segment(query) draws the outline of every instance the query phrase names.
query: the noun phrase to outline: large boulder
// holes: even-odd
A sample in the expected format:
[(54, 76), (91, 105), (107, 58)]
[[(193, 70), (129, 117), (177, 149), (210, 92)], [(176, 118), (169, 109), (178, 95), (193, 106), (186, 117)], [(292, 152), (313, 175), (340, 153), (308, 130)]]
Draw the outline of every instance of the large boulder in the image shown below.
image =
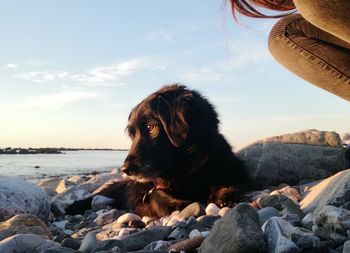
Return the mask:
[(314, 211), (316, 208), (321, 207), (327, 205), (331, 205), (339, 207), (344, 204), (350, 202), (350, 169), (347, 169), (336, 174), (326, 179), (310, 184), (300, 186), (302, 194), (302, 199), (300, 205), (304, 212), (306, 213)]
[(303, 180), (313, 181), (328, 177), (346, 168), (345, 163), (344, 151), (342, 147), (341, 139), (337, 133), (324, 131), (312, 130), (306, 130), (306, 131), (278, 136), (270, 137), (259, 141), (237, 152), (238, 156), (243, 159), (247, 167), (249, 173), (253, 180), (264, 185), (277, 185), (281, 183), (296, 184)]
[(14, 177), (10, 177), (0, 176), (0, 221), (5, 220), (17, 214), (32, 214), (38, 217), (43, 220), (47, 220), (50, 210), (50, 205), (46, 193), (41, 189), (35, 185), (31, 183), (25, 181), (19, 178)]

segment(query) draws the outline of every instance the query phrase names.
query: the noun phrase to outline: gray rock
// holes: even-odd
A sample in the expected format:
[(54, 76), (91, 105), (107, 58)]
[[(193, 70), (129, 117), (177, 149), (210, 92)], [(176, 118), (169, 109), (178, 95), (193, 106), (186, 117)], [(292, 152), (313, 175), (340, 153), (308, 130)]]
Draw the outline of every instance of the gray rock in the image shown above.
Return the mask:
[(320, 239), (312, 233), (312, 231), (297, 227), (294, 227), (288, 234), (288, 239), (289, 239), (295, 243), (301, 251), (309, 250), (313, 249), (321, 247), (320, 246)]
[(168, 251), (166, 250), (140, 250), (138, 251), (132, 251), (127, 253), (168, 253)]
[(268, 219), (270, 219), (272, 217), (277, 217), (281, 216), (279, 212), (276, 208), (272, 207), (265, 207), (259, 210), (258, 209), (258, 213), (261, 227)]
[(171, 247), (172, 243), (168, 241), (164, 241), (160, 240), (158, 241), (156, 241), (152, 242), (145, 247), (144, 250), (166, 250), (170, 245)]
[(264, 196), (258, 200), (258, 204), (262, 207), (273, 207), (279, 211), (282, 215), (286, 214), (293, 213), (297, 214), (300, 218), (301, 220), (304, 216), (303, 212), (297, 204), (287, 197), (283, 195), (267, 195), (269, 196)]
[(328, 177), (345, 168), (345, 160), (344, 153), (342, 149), (339, 134), (332, 132), (328, 132), (313, 130), (306, 130), (306, 131), (267, 138), (257, 142), (237, 152), (238, 156), (243, 159), (247, 167), (249, 173), (254, 180), (262, 184), (269, 185), (277, 185), (284, 182), (289, 184), (294, 185), (303, 180), (313, 181)]
[(19, 235), (15, 235), (0, 241), (0, 252), (3, 253), (11, 252), (22, 253), (26, 253), (30, 251), (35, 249), (37, 252), (41, 252), (45, 250), (51, 249), (60, 248), (60, 244), (44, 239), (40, 236), (32, 234), (21, 234)]
[(292, 231), (294, 227), (286, 221), (278, 217), (271, 217), (264, 225), (264, 232), (265, 240), (267, 247), (267, 252), (270, 253), (282, 252), (289, 253), (300, 252), (300, 250), (296, 244), (292, 241), (287, 238), (288, 234)]
[(317, 207), (321, 207), (327, 205), (340, 206), (350, 201), (350, 169), (339, 172), (335, 175), (328, 178), (315, 183), (311, 185), (306, 185), (301, 187), (302, 193), (302, 199), (300, 203), (301, 208), (305, 212), (313, 212)]
[[(76, 251), (74, 249), (61, 247), (61, 248), (53, 249), (49, 249), (39, 252), (42, 253), (75, 253)], [(37, 250), (36, 252), (38, 252)]]
[(176, 227), (170, 234), (168, 237), (169, 240), (176, 240), (184, 238), (188, 238), (189, 234), (187, 231), (187, 229), (179, 227)]
[(32, 214), (45, 221), (47, 220), (50, 212), (50, 205), (46, 193), (36, 185), (30, 183), (18, 178), (14, 177), (10, 177), (0, 176), (0, 221), (2, 221), (17, 214)]
[(343, 253), (350, 253), (350, 240), (349, 240), (345, 242), (344, 245), (343, 249)]
[[(110, 251), (114, 248), (118, 248), (120, 251), (120, 253), (125, 253), (126, 251), (125, 245), (119, 240), (109, 239), (111, 240), (104, 240), (97, 243), (98, 247), (103, 248), (104, 248), (108, 251)], [(93, 249), (96, 250), (97, 248)]]
[(301, 226), (301, 222), (302, 220), (298, 214), (294, 213), (287, 213), (280, 217), (285, 220), (294, 226), (300, 227)]
[(319, 227), (315, 225), (312, 229), (313, 233), (318, 237), (324, 240), (328, 240), (333, 242), (337, 245), (343, 244), (344, 242), (348, 240), (348, 238), (347, 237), (343, 235), (330, 230), (324, 227)]
[(320, 207), (315, 210), (313, 220), (315, 225), (325, 227), (331, 230), (336, 230), (345, 235), (346, 235), (348, 229), (350, 229), (350, 211), (345, 209), (339, 208), (332, 206), (327, 205), (327, 206)]
[(249, 205), (245, 203), (241, 203), (231, 210), (222, 218), (216, 222), (211, 232), (203, 242), (199, 250), (200, 253), (225, 252), (231, 252), (235, 253), (244, 252), (260, 252), (264, 246), (264, 241), (263, 234), (260, 228), (258, 213)]
[(302, 221), (302, 227), (309, 230), (312, 230), (312, 226), (314, 225), (313, 222), (313, 213), (309, 213), (302, 219), (301, 223)]
[(197, 218), (198, 223), (204, 227), (207, 228), (212, 228), (212, 227), (216, 221), (220, 219), (222, 217), (220, 216), (204, 215), (205, 216), (201, 216)]
[(346, 203), (340, 206), (340, 208), (341, 208), (345, 209), (350, 210), (350, 202), (346, 202)]
[(163, 226), (153, 226), (146, 230), (144, 230), (131, 234), (120, 240), (125, 246), (128, 252), (129, 251), (134, 251), (142, 249), (151, 242), (166, 239), (169, 235), (171, 233), (172, 229), (171, 227)]
[(102, 195), (97, 195), (93, 197), (91, 204), (91, 208), (93, 211), (97, 211), (103, 209), (105, 209), (107, 206), (112, 204), (113, 202), (114, 204), (114, 199), (106, 197)]
[(97, 241), (96, 237), (95, 232), (90, 232), (89, 231), (83, 240), (79, 249), (82, 253), (90, 253), (97, 245)]
[(102, 226), (106, 224), (112, 223), (113, 222), (118, 219), (121, 215), (121, 213), (120, 211), (116, 209), (112, 209), (112, 210), (99, 214), (95, 220), (96, 224)]
[(180, 212), (179, 216), (182, 220), (183, 219), (193, 216), (194, 217), (198, 217), (202, 215), (205, 215), (205, 209), (203, 205), (198, 202), (196, 202), (189, 205)]
[(76, 240), (72, 238), (66, 238), (61, 242), (61, 246), (63, 247), (70, 248), (76, 250), (78, 250), (79, 249), (81, 244)]

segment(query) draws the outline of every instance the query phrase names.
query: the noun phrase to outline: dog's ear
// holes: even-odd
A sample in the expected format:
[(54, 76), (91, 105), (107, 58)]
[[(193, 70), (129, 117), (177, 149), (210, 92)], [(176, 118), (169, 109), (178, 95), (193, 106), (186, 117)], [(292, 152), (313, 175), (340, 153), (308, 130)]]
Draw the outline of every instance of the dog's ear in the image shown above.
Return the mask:
[(189, 93), (185, 93), (178, 96), (166, 96), (160, 95), (158, 98), (158, 116), (167, 135), (173, 145), (177, 147), (180, 147), (186, 139), (188, 134), (189, 126), (186, 118), (189, 108), (189, 101), (194, 97)]

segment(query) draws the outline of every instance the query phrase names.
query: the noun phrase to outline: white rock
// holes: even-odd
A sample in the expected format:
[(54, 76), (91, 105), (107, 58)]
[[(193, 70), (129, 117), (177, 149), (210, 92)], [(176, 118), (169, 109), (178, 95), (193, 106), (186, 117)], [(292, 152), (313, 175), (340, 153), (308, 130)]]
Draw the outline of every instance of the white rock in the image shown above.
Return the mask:
[(227, 212), (231, 210), (232, 209), (228, 207), (224, 207), (222, 208), (221, 208), (218, 214), (219, 216), (223, 217)]
[(191, 231), (189, 235), (189, 239), (192, 239), (196, 237), (203, 237), (202, 233), (198, 230), (196, 229), (195, 229)]
[(212, 203), (211, 203), (206, 207), (205, 211), (207, 216), (208, 215), (217, 216), (219, 214), (220, 210), (220, 208), (218, 208), (216, 204)]
[(64, 229), (66, 224), (69, 222), (66, 220), (62, 220), (64, 221), (57, 222), (53, 222), (52, 225), (53, 226), (57, 227), (58, 228)]
[(58, 193), (62, 193), (67, 191), (72, 184), (72, 183), (69, 182), (65, 179), (64, 179), (60, 181), (55, 190)]
[(118, 236), (119, 237), (121, 238), (126, 236), (129, 235), (129, 230), (127, 228), (123, 228), (119, 231)]
[(127, 224), (129, 221), (134, 220), (141, 220), (141, 217), (135, 214), (131, 213), (127, 213), (123, 215), (118, 218), (117, 222), (121, 224)]
[(50, 211), (50, 205), (46, 193), (36, 185), (32, 184), (21, 179), (20, 178), (0, 176), (0, 222), (2, 218), (4, 220), (17, 214), (23, 214), (23, 213), (36, 215), (39, 219), (45, 220), (48, 218)]
[(149, 216), (144, 216), (142, 219), (142, 220), (147, 226), (150, 222), (154, 221), (154, 218), (148, 217)]
[(48, 249), (53, 249), (61, 247), (58, 243), (43, 239), (41, 236), (32, 234), (18, 234), (20, 235), (15, 235), (7, 238), (1, 241), (0, 242), (0, 252), (2, 253), (19, 252), (19, 253), (23, 252), (28, 252), (33, 250), (36, 252), (41, 252)]
[(68, 181), (74, 184), (80, 184), (84, 182), (82, 181), (84, 181), (82, 177), (78, 175), (73, 175), (75, 176), (70, 176), (68, 179)]

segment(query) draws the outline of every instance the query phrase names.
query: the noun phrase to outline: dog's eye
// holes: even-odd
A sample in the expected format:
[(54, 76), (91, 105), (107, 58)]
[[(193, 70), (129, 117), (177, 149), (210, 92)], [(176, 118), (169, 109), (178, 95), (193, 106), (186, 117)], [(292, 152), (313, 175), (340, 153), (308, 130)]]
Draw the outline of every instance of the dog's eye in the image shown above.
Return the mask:
[(151, 132), (155, 129), (155, 125), (153, 124), (147, 124), (146, 127), (149, 132)]

